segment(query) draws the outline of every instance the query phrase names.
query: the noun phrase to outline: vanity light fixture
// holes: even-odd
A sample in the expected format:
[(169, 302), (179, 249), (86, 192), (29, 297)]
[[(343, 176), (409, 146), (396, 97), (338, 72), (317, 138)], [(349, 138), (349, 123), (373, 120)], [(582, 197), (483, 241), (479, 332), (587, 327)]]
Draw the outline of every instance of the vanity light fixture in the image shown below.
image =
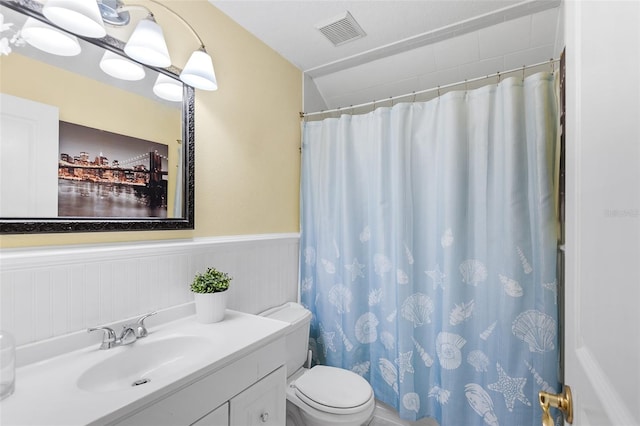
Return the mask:
[(162, 28), (156, 22), (151, 13), (147, 18), (139, 21), (134, 31), (130, 37), (124, 48), (125, 53), (133, 59), (147, 65), (158, 67), (167, 67), (171, 65), (171, 61)]
[[(121, 0), (46, 0), (43, 10), (44, 16), (56, 25), (75, 34), (87, 37), (100, 38), (106, 35), (104, 23), (115, 26), (133, 25), (129, 10), (142, 9), (147, 12), (147, 16), (138, 22), (124, 48), (125, 53), (132, 59), (140, 63), (151, 66), (165, 68), (172, 65), (162, 28), (156, 21), (151, 10), (145, 6), (130, 4), (126, 4)], [(206, 50), (202, 39), (188, 22), (173, 10), (157, 0), (147, 0), (163, 8), (182, 22), (199, 42), (200, 47), (193, 52), (180, 75), (180, 80), (186, 84), (195, 88), (210, 91), (217, 90), (218, 86), (212, 60)]]
[(153, 90), (154, 94), (163, 99), (173, 102), (182, 102), (183, 98), (183, 86), (176, 80), (163, 74), (159, 74), (154, 85)]
[(39, 20), (29, 17), (25, 22), (20, 33), (22, 38), (30, 45), (42, 51), (52, 54), (62, 56), (77, 56), (82, 50), (77, 38), (73, 35), (58, 29)]
[(203, 44), (201, 49), (194, 51), (191, 56), (180, 75), (180, 79), (186, 84), (200, 89), (212, 91), (217, 90), (218, 87), (211, 58), (206, 52)]
[(142, 80), (145, 76), (145, 72), (143, 67), (138, 63), (130, 60), (120, 55), (109, 50), (106, 50), (100, 62), (100, 68), (107, 74), (111, 76), (122, 80), (133, 81)]
[(47, 19), (56, 25), (68, 31), (78, 35), (93, 38), (102, 38), (107, 34), (97, 1), (91, 0), (47, 0), (43, 7), (42, 12)]

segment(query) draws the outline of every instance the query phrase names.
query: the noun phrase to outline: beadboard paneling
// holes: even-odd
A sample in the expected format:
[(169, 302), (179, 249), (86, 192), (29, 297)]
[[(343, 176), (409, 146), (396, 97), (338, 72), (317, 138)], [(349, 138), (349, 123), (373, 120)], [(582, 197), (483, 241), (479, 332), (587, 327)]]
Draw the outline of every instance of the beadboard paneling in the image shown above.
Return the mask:
[(188, 286), (194, 274), (213, 265), (234, 277), (229, 296), (229, 308), (250, 313), (256, 313), (285, 302), (297, 300), (298, 248), (299, 238), (298, 234), (268, 234), (264, 235), (210, 238), (173, 241), (0, 250), (0, 328), (7, 329), (15, 335), (18, 346), (74, 332), (90, 327), (137, 316), (147, 312), (184, 304), (194, 300)]

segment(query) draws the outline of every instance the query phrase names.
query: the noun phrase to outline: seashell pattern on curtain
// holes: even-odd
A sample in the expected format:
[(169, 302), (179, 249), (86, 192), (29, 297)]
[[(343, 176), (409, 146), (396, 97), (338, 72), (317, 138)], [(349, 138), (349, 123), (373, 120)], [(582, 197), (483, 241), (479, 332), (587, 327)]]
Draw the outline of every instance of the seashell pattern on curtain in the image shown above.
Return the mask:
[(303, 124), (301, 201), (300, 288), (302, 302), (313, 314), (310, 344), (317, 363), (341, 367), (358, 373), (372, 384), (377, 399), (396, 408), (405, 420), (433, 417), (442, 425), (486, 426), (541, 425), (541, 413), (537, 405), (538, 390), (558, 390), (558, 334), (556, 290), (556, 226), (553, 191), (555, 143), (558, 118), (553, 74), (539, 73), (524, 80), (512, 78), (473, 91), (452, 92), (424, 103), (402, 103), (358, 116), (347, 115)]

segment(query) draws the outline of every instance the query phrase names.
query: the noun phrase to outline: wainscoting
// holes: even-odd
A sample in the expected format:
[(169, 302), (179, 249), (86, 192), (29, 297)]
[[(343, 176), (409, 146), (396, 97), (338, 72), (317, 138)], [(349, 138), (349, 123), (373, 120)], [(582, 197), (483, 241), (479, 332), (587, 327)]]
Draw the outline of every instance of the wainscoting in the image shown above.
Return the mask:
[(188, 286), (194, 274), (212, 266), (227, 272), (234, 278), (229, 295), (229, 308), (250, 313), (256, 313), (285, 302), (297, 300), (299, 234), (264, 234), (187, 240), (0, 250), (0, 327), (13, 333), (19, 346), (83, 330), (93, 326), (112, 323), (153, 311), (189, 304), (193, 299)]

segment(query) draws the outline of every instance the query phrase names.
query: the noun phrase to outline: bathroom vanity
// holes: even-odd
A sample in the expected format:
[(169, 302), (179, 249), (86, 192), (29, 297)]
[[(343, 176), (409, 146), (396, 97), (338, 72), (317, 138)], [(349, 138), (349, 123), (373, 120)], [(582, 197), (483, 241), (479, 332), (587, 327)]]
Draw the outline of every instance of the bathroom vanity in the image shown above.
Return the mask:
[(229, 425), (283, 425), (285, 421), (285, 387), (286, 381), (284, 332), (288, 323), (228, 310), (222, 323), (200, 324), (192, 316), (151, 327), (148, 336), (129, 345), (100, 350), (97, 344), (17, 368), (15, 393), (0, 403), (0, 423), (10, 425), (172, 425), (224, 426)]

